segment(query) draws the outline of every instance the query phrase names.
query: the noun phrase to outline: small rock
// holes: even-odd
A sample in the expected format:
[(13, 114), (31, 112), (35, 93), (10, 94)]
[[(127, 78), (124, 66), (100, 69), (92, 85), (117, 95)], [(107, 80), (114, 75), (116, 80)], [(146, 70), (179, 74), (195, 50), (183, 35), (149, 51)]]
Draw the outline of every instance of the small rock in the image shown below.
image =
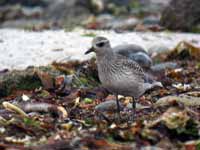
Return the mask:
[(200, 5), (200, 1), (198, 0), (171, 0), (169, 5), (166, 7), (162, 13), (162, 15), (160, 23), (162, 25), (169, 29), (174, 30), (191, 31), (198, 25), (200, 17), (200, 11), (199, 7)]
[(3, 97), (9, 95), (13, 90), (17, 90), (19, 89), (24, 90), (24, 89), (28, 90), (38, 88), (43, 85), (41, 83), (41, 82), (39, 78), (35, 73), (35, 70), (33, 69), (27, 69), (23, 71), (18, 71), (14, 70), (14, 71), (3, 73), (0, 77), (0, 97)]
[(27, 18), (36, 18), (42, 16), (44, 12), (43, 12), (42, 8), (38, 7), (29, 8), (27, 7), (23, 7), (22, 10), (23, 15)]
[(104, 2), (111, 2), (115, 4), (120, 6), (123, 5), (125, 6), (130, 4), (131, 2), (131, 0), (107, 0)]
[(117, 20), (112, 22), (112, 29), (119, 30), (133, 30), (135, 27), (139, 22), (139, 20), (135, 18), (127, 18), (129, 19), (121, 20)]
[(114, 20), (115, 19), (116, 19), (113, 15), (107, 14), (100, 14), (96, 19), (97, 22), (102, 23), (107, 23)]
[(154, 146), (145, 146), (140, 149), (142, 150), (162, 150), (164, 149)]
[[(101, 29), (108, 29), (112, 28), (114, 20), (115, 20), (117, 19), (113, 16), (109, 14), (102, 14), (100, 15), (95, 18), (95, 21), (98, 26), (97, 27)], [(94, 19), (91, 21), (93, 22), (89, 22), (93, 24), (94, 23)]]
[(186, 106), (200, 106), (200, 97), (189, 96), (185, 94), (182, 94), (178, 96), (167, 96), (159, 99), (155, 104), (157, 106), (171, 105), (169, 104), (172, 103), (175, 101), (176, 102), (180, 102), (184, 104)]
[(153, 72), (162, 72), (166, 70), (167, 69), (174, 69), (178, 67), (178, 64), (174, 62), (167, 62), (158, 64), (152, 66), (151, 69)]
[(159, 24), (160, 20), (160, 18), (155, 16), (149, 16), (144, 18), (142, 23), (145, 25), (155, 25)]
[(122, 19), (115, 18), (115, 17), (109, 14), (101, 14), (103, 15), (99, 15), (96, 19), (96, 23), (100, 26), (98, 28), (102, 29), (106, 29), (123, 30), (133, 30), (135, 27), (139, 22), (140, 21), (136, 18), (134, 18)]
[(52, 0), (35, 0), (37, 1), (33, 0), (13, 0), (15, 1), (11, 0), (1, 0), (0, 2), (1, 6), (8, 5), (16, 5), (16, 4), (29, 7), (40, 6), (44, 7), (45, 6)]
[[(149, 106), (145, 106), (138, 103), (136, 103), (136, 109), (146, 109), (151, 107)], [(132, 109), (133, 107), (132, 108), (132, 103), (129, 103), (127, 106), (128, 109)]]
[(0, 77), (0, 97), (3, 97), (8, 95), (12, 93), (13, 90), (30, 90), (35, 89), (40, 87), (44, 87), (45, 89), (49, 89), (54, 88), (54, 78), (60, 74), (60, 72), (51, 67), (47, 67), (49, 66), (45, 67), (28, 67), (27, 69), (23, 70), (15, 70), (6, 72), (1, 74)]
[[(104, 102), (103, 102), (97, 105), (95, 108), (96, 111), (104, 112), (117, 111), (117, 109), (116, 100), (109, 100)], [(123, 107), (123, 106), (120, 102), (120, 108), (122, 111)]]
[(22, 96), (22, 100), (25, 101), (31, 100), (30, 99), (27, 95), (23, 94)]
[(91, 0), (91, 4), (93, 8), (93, 10), (97, 13), (98, 13), (102, 12), (105, 8), (105, 2), (104, 4), (103, 0)]

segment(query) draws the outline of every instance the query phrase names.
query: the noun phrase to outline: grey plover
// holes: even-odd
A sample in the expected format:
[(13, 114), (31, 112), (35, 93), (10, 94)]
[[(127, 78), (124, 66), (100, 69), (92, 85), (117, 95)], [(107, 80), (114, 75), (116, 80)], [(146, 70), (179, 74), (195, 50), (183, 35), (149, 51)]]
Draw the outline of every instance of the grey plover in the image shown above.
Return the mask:
[(105, 88), (116, 96), (117, 107), (118, 109), (118, 113), (120, 112), (120, 108), (118, 99), (118, 95), (130, 96), (133, 97), (133, 110), (135, 110), (135, 99), (137, 99), (146, 91), (156, 86), (162, 86), (162, 84), (150, 78), (144, 73), (142, 68), (140, 67), (138, 63), (119, 54), (114, 52), (114, 51), (111, 47), (109, 40), (107, 38), (98, 36), (100, 37), (95, 37), (92, 42), (92, 46), (89, 50), (84, 53), (87, 54), (91, 52), (95, 52), (96, 54), (97, 63), (98, 75), (100, 80), (102, 84)]

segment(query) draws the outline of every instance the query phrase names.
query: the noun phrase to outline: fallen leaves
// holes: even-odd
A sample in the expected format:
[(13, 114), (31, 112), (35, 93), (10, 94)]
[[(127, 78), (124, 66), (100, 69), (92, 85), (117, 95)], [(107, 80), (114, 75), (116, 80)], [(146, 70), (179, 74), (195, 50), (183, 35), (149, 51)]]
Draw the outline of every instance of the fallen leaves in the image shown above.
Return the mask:
[(181, 128), (185, 127), (188, 120), (190, 119), (189, 116), (188, 116), (186, 111), (180, 110), (176, 108), (172, 107), (173, 108), (169, 108), (163, 115), (162, 114), (161, 121), (163, 121), (166, 126), (170, 129), (174, 129)]
[(28, 115), (22, 110), (18, 107), (8, 102), (3, 102), (2, 105), (7, 109), (15, 112), (19, 114), (24, 117), (28, 117)]
[(171, 51), (169, 55), (172, 58), (176, 58), (183, 59), (188, 58), (193, 59), (200, 60), (200, 48), (195, 46), (190, 43), (185, 41), (181, 41), (174, 49), (174, 50)]
[(49, 74), (41, 71), (37, 71), (37, 74), (41, 81), (44, 88), (45, 89), (53, 89), (54, 88), (54, 84), (53, 77)]
[[(105, 89), (99, 86), (99, 82), (96, 69), (95, 60), (87, 61), (82, 63), (78, 62), (65, 63), (54, 63), (52, 67), (36, 69), (29, 69), (30, 75), (27, 71), (29, 82), (21, 82), (26, 78), (18, 77), (20, 82), (15, 82), (13, 78), (11, 83), (18, 87), (24, 83), (23, 87), (35, 81), (40, 84), (32, 86), (27, 90), (12, 88), (12, 94), (1, 99), (2, 104), (0, 108), (0, 143), (0, 149), (10, 149), (23, 150), (26, 145), (30, 150), (39, 149), (46, 149), (50, 150), (61, 149), (126, 149), (144, 149), (148, 148), (167, 149), (175, 149), (180, 148), (190, 149), (197, 148), (199, 144), (200, 132), (200, 98), (199, 86), (200, 84), (200, 71), (198, 67), (198, 61), (196, 48), (184, 43), (188, 50), (188, 59), (180, 59), (182, 56), (181, 47), (174, 51), (173, 57), (165, 57), (164, 61), (172, 61), (177, 63), (170, 64), (169, 62), (161, 66), (161, 71), (156, 70), (158, 76), (155, 76), (162, 81), (164, 88), (160, 89), (155, 89), (146, 93), (141, 97), (137, 101), (135, 116), (133, 117), (131, 104), (132, 98), (122, 96), (118, 97), (120, 99), (121, 117), (121, 121), (117, 120), (116, 105), (115, 97)], [(16, 72), (21, 75), (25, 72)], [(176, 64), (175, 67), (167, 67)], [(14, 75), (6, 72), (7, 75)], [(189, 60), (194, 57), (193, 61)], [(167, 54), (168, 56), (173, 54)]]

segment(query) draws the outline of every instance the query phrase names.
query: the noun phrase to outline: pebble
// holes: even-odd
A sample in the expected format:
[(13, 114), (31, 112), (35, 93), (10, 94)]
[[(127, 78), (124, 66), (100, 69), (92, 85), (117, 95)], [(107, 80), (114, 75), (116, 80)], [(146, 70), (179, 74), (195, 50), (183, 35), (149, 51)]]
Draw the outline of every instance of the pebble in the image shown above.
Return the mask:
[(151, 70), (154, 72), (162, 72), (166, 70), (167, 69), (174, 69), (178, 67), (178, 64), (174, 62), (166, 62), (164, 63), (156, 64), (151, 67)]
[[(117, 111), (117, 109), (116, 100), (110, 100), (103, 102), (99, 104), (95, 107), (95, 110), (101, 112), (116, 111)], [(120, 104), (120, 108), (122, 111), (123, 107), (122, 103), (120, 103)]]

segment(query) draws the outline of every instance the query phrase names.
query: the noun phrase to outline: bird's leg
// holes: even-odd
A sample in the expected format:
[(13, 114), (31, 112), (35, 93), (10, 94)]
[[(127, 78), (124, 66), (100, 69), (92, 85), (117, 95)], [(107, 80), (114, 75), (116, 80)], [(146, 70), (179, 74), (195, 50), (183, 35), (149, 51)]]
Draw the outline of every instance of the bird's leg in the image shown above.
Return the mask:
[(133, 121), (135, 117), (135, 113), (136, 105), (135, 98), (133, 96), (132, 98), (132, 107), (133, 117)]
[(136, 98), (132, 97), (132, 107), (134, 111), (136, 108), (136, 104), (135, 99)]
[(116, 98), (117, 110), (118, 115), (118, 119), (121, 120), (120, 113), (120, 106), (118, 96), (118, 94), (115, 94)]

